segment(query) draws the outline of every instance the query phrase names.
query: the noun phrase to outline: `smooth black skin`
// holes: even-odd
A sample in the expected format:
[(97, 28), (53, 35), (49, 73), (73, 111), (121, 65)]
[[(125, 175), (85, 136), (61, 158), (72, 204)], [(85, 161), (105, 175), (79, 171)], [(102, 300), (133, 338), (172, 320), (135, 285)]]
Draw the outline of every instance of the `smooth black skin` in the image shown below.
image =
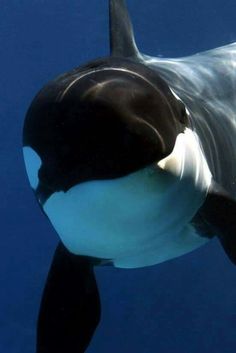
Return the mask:
[(38, 320), (37, 341), (37, 348), (36, 353), (83, 353), (88, 346), (94, 331), (99, 322), (101, 312), (99, 295), (93, 270), (94, 263), (90, 258), (72, 255), (60, 242), (55, 253), (42, 298)]
[(54, 191), (66, 191), (75, 185), (89, 180), (110, 179), (121, 177), (160, 160), (170, 154), (174, 147), (177, 135), (189, 124), (183, 103), (175, 98), (167, 85), (154, 71), (139, 63), (125, 59), (113, 58), (108, 58), (93, 62), (83, 67), (68, 73), (49, 83), (35, 98), (27, 114), (24, 127), (23, 140), (24, 146), (30, 146), (35, 150), (42, 160), (42, 165), (39, 171), (40, 184), (36, 193), (39, 200), (43, 203)]

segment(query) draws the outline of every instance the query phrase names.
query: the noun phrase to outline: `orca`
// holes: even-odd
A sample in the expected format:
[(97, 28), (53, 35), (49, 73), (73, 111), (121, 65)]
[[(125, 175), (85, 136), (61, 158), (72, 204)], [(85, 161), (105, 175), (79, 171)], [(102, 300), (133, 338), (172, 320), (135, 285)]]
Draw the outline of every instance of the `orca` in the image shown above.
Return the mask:
[(139, 52), (135, 42), (131, 21), (124, 0), (110, 0), (110, 56), (93, 61), (58, 77), (46, 84), (34, 99), (26, 115), (23, 132), (23, 153), (29, 181), (41, 208), (59, 235), (60, 241), (55, 253), (42, 298), (37, 327), (37, 353), (85, 352), (99, 322), (101, 312), (99, 294), (93, 270), (95, 266), (109, 265), (124, 268), (134, 268), (154, 265), (185, 254), (205, 244), (214, 236), (218, 237), (231, 261), (236, 264), (236, 213), (235, 200), (236, 188), (235, 179), (236, 95), (236, 43), (202, 53), (178, 59), (168, 59), (148, 56)]

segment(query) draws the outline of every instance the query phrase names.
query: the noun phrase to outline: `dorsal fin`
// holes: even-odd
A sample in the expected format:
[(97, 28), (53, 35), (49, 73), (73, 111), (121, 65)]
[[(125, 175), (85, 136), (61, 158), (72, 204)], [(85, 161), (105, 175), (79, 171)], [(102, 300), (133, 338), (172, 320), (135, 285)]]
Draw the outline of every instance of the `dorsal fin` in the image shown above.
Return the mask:
[(131, 21), (129, 15), (125, 0), (110, 0), (110, 48), (112, 56), (121, 57), (139, 57), (139, 52), (136, 45), (133, 33), (133, 29)]

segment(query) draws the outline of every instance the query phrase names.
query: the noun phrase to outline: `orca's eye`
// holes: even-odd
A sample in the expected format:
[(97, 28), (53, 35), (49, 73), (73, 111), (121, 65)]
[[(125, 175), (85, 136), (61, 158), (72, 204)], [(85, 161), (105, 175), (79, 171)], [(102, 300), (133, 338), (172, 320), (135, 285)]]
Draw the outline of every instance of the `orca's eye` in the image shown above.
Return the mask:
[(172, 95), (175, 98), (173, 103), (176, 110), (175, 109), (176, 115), (176, 119), (182, 124), (186, 126), (190, 126), (189, 113), (185, 105), (180, 97), (170, 88), (169, 88)]
[(190, 125), (189, 124), (189, 114), (183, 102), (179, 101), (180, 107), (179, 121), (186, 126)]

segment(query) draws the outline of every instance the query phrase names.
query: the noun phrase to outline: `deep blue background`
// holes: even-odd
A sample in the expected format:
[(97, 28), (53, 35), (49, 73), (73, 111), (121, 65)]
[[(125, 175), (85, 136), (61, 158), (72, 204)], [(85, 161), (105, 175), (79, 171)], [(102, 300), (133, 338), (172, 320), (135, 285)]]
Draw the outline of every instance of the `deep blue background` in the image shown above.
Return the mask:
[[(1, 216), (0, 261), (0, 353), (34, 353), (35, 325), (40, 297), (46, 275), (58, 237), (39, 210), (26, 180), (21, 151), (21, 132), (25, 112), (32, 98), (44, 83), (57, 75), (91, 59), (108, 54), (108, 25), (107, 0), (0, 0), (0, 162), (0, 212)], [(214, 240), (206, 246), (188, 255), (154, 267), (136, 270), (121, 270), (109, 268), (98, 268), (97, 274), (103, 305), (103, 319), (88, 353), (176, 353), (180, 352), (203, 353), (232, 353), (236, 351), (236, 269), (227, 259), (218, 242)], [(135, 25), (137, 41), (141, 50), (147, 54), (169, 56), (183, 56), (236, 41), (235, 17), (236, 9), (235, 0), (151, 0), (129, 0), (129, 5)]]

